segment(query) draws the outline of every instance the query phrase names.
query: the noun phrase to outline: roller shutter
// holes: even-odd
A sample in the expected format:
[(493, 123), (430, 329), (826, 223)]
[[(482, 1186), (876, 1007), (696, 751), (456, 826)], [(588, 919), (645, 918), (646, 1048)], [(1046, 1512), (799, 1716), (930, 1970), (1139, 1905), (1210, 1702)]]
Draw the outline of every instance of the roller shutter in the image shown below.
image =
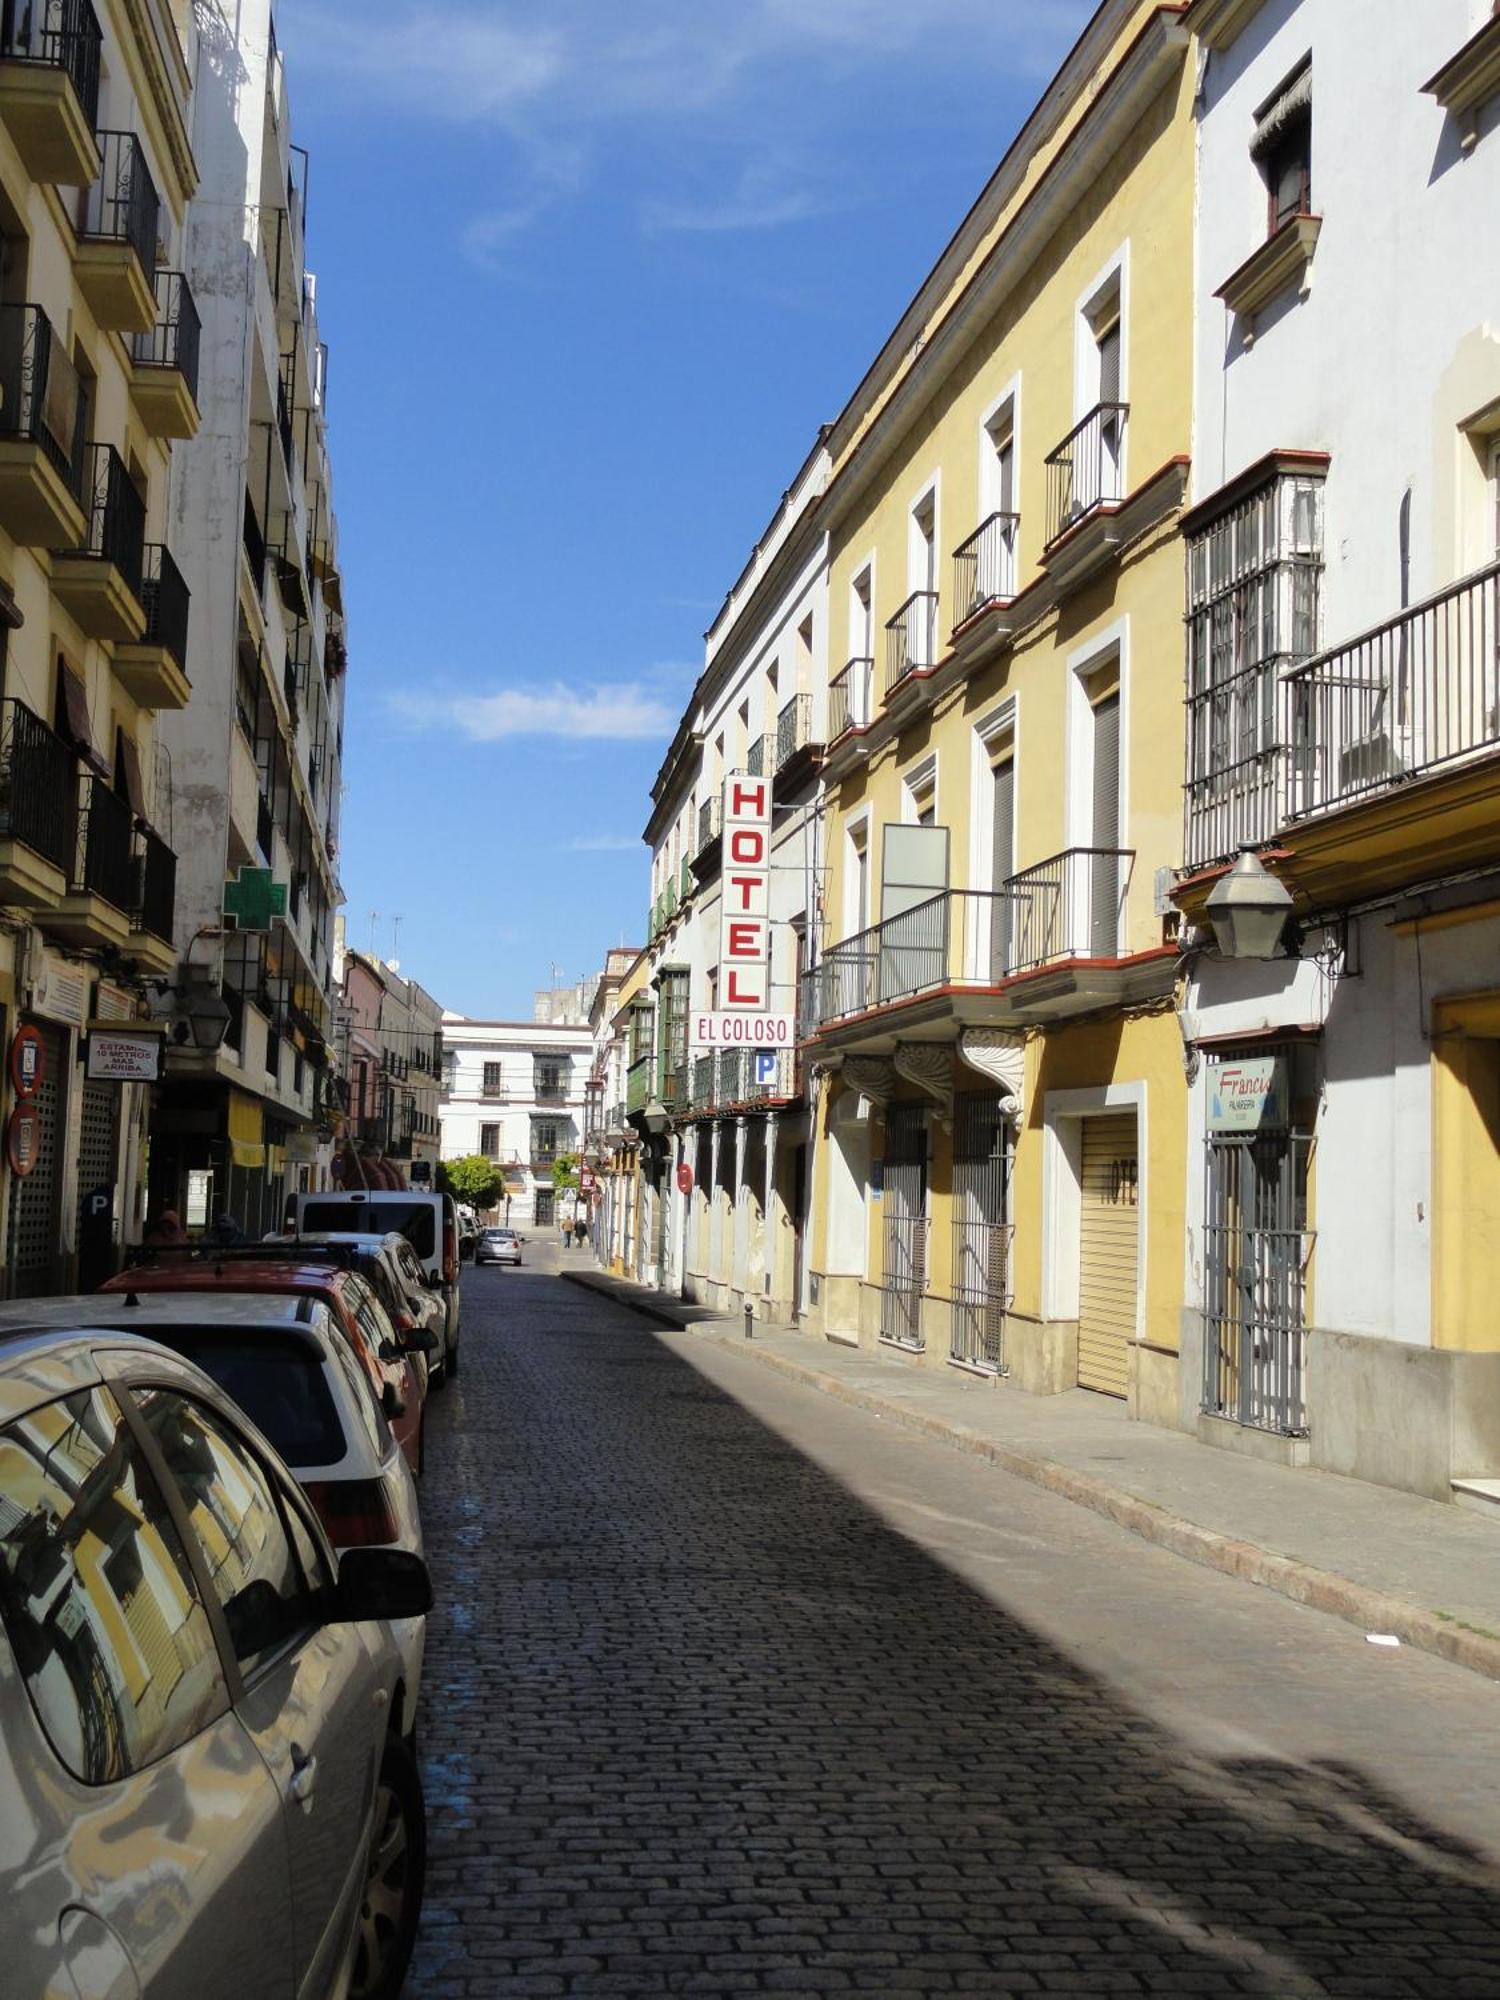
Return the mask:
[(1138, 1276), (1138, 1143), (1134, 1114), (1089, 1117), (1083, 1123), (1078, 1385), (1120, 1397), (1125, 1396), (1127, 1343), (1134, 1338), (1137, 1320)]

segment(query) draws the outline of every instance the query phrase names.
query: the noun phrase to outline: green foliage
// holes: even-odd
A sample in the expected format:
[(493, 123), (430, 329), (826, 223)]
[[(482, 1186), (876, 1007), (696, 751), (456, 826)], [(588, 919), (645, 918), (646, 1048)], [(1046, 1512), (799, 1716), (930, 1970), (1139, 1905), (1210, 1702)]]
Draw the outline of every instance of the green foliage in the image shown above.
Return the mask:
[(451, 1194), (456, 1201), (467, 1203), (477, 1211), (489, 1210), (505, 1198), (505, 1186), (503, 1172), (499, 1166), (480, 1155), (470, 1155), (439, 1163), (437, 1171), (439, 1191)]
[(554, 1188), (560, 1191), (576, 1190), (579, 1184), (578, 1175), (578, 1157), (572, 1154), (562, 1154), (556, 1159), (552, 1167), (552, 1181)]

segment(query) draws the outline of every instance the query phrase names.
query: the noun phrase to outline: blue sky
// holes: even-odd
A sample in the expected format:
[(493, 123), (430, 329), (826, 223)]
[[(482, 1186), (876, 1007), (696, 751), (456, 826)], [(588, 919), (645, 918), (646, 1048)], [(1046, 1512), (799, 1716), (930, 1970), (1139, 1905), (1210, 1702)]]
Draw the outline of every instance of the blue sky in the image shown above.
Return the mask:
[(311, 149), (310, 246), (330, 360), (330, 423), (350, 638), (342, 858), (350, 941), (398, 954), (404, 970), (459, 1012), (525, 1016), (532, 987), (596, 968), (607, 946), (644, 938), (648, 790), (702, 658), (702, 633), (822, 423), (835, 415), (1088, 15), (1085, 0), (281, 0), (278, 16), (298, 141)]

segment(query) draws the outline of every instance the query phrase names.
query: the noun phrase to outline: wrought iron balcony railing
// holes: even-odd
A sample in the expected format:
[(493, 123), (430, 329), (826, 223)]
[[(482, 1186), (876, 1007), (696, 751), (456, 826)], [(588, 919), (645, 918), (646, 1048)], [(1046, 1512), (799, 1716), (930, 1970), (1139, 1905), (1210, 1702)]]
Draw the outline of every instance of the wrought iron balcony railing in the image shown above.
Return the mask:
[(135, 928), (170, 944), (174, 935), (176, 855), (151, 829), (143, 829), (139, 836), (139, 851), (136, 858), (137, 895), (133, 912)]
[(97, 775), (85, 774), (78, 780), (75, 855), (69, 887), (72, 892), (98, 896), (123, 912), (131, 909), (134, 901), (133, 826), (129, 806)]
[(160, 202), (140, 143), (132, 132), (100, 129), (96, 134), (104, 164), (98, 180), (86, 191), (81, 234), (84, 238), (122, 243), (133, 249), (144, 273), (150, 278), (156, 273)]
[(754, 739), (747, 748), (746, 769), (749, 775), (756, 776), (769, 775), (774, 769), (774, 736), (768, 733)]
[(775, 748), (775, 770), (781, 773), (799, 751), (811, 748), (811, 696), (807, 693), (800, 693), (792, 697), (778, 712)]
[(803, 1026), (808, 1030), (943, 987), (993, 987), (1024, 972), (1071, 960), (1109, 960), (1121, 956), (1125, 896), (1134, 853), (1125, 850), (1071, 849), (1012, 877), (995, 892), (948, 890), (830, 947), (817, 967), (803, 977), (800, 999)]
[(108, 443), (93, 442), (84, 447), (80, 496), (88, 517), (85, 543), (79, 550), (67, 552), (86, 555), (112, 564), (139, 601), (143, 595), (144, 538), (146, 505), (118, 451)]
[(143, 555), (141, 601), (147, 617), (145, 640), (162, 646), (182, 669), (186, 670), (191, 593), (168, 550), (162, 544), (146, 544)]
[(0, 305), (0, 437), (38, 445), (67, 484), (76, 492), (79, 482), (74, 455), (80, 402), (80, 381), (65, 346), (42, 308), (33, 304)]
[(995, 512), (953, 553), (953, 598), (955, 625), (960, 625), (991, 604), (1008, 602), (1016, 593), (1019, 515), (1013, 512)]
[(937, 631), (938, 597), (934, 591), (919, 591), (912, 594), (886, 624), (886, 655), (884, 693), (887, 701), (909, 676), (931, 668), (937, 658)]
[(70, 870), (77, 760), (74, 751), (22, 702), (13, 698), (4, 703), (4, 725), (0, 740), (0, 838), (16, 838), (63, 872)]
[(832, 743), (851, 728), (860, 729), (868, 727), (873, 717), (874, 660), (867, 656), (857, 656), (850, 659), (829, 685), (829, 736)]
[(98, 124), (102, 37), (100, 25), (89, 0), (9, 0), (0, 19), (0, 60), (58, 69), (70, 78), (90, 128)]
[(201, 322), (187, 279), (182, 272), (158, 270), (154, 278), (157, 307), (156, 324), (150, 332), (134, 335), (133, 356), (138, 366), (175, 370), (182, 375), (191, 394), (197, 398), (201, 336)]
[(257, 594), (263, 596), (267, 553), (264, 531), (247, 489), (244, 498), (242, 533), (242, 544), (255, 584)]
[(720, 837), (722, 832), (722, 800), (716, 796), (702, 801), (699, 808), (697, 830), (698, 834), (697, 857), (702, 857)]
[(1047, 542), (1049, 546), (1099, 506), (1122, 499), (1128, 403), (1106, 402), (1096, 405), (1047, 457)]

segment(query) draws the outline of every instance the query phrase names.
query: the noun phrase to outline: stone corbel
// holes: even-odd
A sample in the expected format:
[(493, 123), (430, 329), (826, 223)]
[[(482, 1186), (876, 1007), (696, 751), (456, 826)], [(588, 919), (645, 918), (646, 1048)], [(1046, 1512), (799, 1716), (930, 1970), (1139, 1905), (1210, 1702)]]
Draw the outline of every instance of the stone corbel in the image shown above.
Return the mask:
[(906, 1043), (897, 1045), (893, 1059), (896, 1073), (934, 1099), (938, 1107), (939, 1117), (945, 1122), (951, 1121), (954, 1101), (954, 1082), (951, 1050), (943, 1045)]
[(845, 1055), (840, 1074), (847, 1090), (866, 1099), (882, 1113), (894, 1092), (895, 1072), (890, 1060), (883, 1057)]
[(1005, 1103), (1006, 1116), (1014, 1125), (1020, 1126), (1024, 1113), (1025, 1042), (1023, 1037), (1004, 1029), (964, 1029), (960, 1034), (959, 1053), (968, 1065), (995, 1084)]

